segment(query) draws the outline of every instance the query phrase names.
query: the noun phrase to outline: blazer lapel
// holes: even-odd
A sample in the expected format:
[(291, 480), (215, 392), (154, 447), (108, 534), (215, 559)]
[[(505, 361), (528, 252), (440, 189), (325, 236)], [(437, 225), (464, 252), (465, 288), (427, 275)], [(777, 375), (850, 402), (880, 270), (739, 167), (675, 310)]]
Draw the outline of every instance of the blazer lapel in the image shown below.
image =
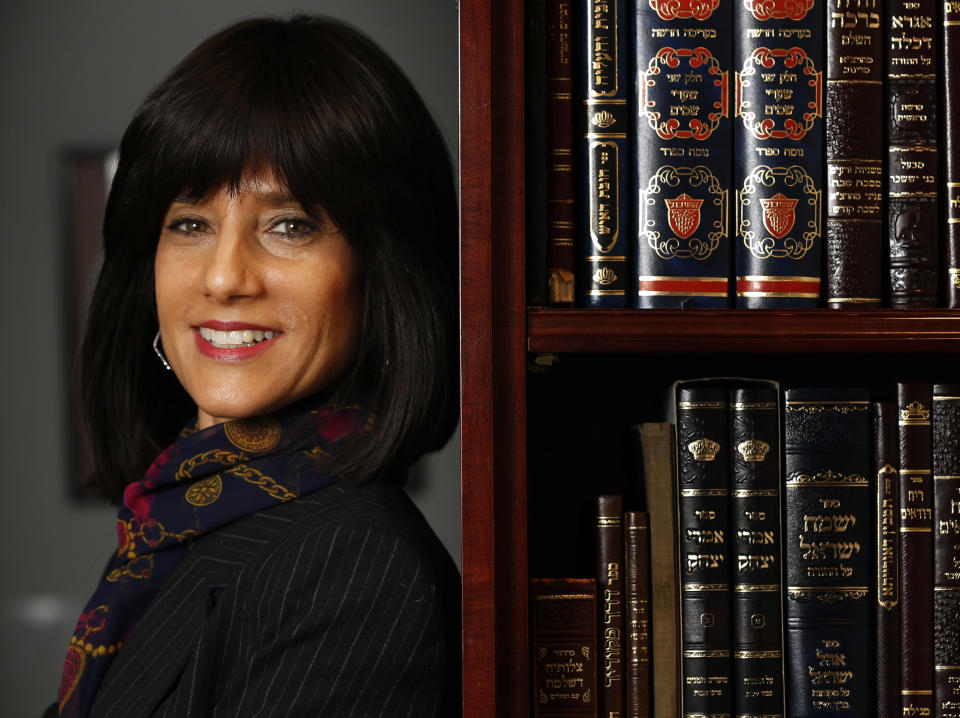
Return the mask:
[(213, 591), (204, 575), (202, 556), (193, 551), (168, 581), (135, 628), (107, 671), (91, 710), (91, 716), (98, 718), (139, 718), (151, 715), (170, 692), (199, 641), (202, 629), (213, 606)]

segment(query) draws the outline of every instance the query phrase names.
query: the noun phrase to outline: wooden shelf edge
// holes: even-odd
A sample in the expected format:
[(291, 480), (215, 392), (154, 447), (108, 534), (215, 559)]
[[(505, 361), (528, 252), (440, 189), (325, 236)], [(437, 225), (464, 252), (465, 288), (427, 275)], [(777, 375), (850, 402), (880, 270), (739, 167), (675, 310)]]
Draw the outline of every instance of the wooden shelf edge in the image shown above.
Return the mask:
[(894, 353), (922, 351), (938, 353), (960, 353), (960, 311), (943, 309), (902, 311), (898, 310), (838, 311), (829, 309), (794, 311), (760, 310), (606, 310), (531, 308), (527, 312), (527, 350), (536, 353), (701, 353), (719, 352), (786, 353), (857, 353), (861, 352)]

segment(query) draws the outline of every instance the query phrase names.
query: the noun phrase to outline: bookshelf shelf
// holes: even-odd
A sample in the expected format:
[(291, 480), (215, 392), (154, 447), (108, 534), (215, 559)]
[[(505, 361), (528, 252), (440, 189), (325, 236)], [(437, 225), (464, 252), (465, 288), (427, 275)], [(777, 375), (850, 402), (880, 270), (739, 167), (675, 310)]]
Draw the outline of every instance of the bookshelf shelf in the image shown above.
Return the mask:
[(797, 311), (748, 310), (599, 310), (530, 308), (527, 313), (527, 350), (536, 353), (646, 353), (705, 352), (777, 354), (788, 353), (912, 353), (917, 352), (960, 353), (960, 312), (953, 310), (904, 311), (888, 310), (856, 311), (819, 310)]

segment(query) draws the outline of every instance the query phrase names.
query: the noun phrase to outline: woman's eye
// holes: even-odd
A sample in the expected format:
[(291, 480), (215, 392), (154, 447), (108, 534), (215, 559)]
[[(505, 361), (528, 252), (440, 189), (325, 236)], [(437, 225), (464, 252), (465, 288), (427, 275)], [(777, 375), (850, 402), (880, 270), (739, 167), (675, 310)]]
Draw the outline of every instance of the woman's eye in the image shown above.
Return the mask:
[(293, 238), (303, 237), (312, 233), (318, 228), (313, 222), (303, 218), (285, 218), (274, 223), (270, 228), (270, 232), (278, 234), (284, 237)]
[(168, 226), (168, 229), (187, 235), (194, 235), (203, 233), (209, 230), (209, 226), (202, 220), (191, 218), (183, 218), (172, 221)]

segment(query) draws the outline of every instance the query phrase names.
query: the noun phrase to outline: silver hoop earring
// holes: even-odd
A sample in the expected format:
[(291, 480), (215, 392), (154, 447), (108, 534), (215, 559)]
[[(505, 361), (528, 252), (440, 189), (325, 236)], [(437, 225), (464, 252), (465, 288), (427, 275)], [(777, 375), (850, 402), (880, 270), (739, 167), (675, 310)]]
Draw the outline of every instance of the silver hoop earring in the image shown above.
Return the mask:
[(158, 330), (152, 345), (155, 352), (158, 357), (161, 361), (163, 365), (168, 371), (173, 371), (171, 366), (162, 352), (158, 345), (160, 338), (160, 331)]

